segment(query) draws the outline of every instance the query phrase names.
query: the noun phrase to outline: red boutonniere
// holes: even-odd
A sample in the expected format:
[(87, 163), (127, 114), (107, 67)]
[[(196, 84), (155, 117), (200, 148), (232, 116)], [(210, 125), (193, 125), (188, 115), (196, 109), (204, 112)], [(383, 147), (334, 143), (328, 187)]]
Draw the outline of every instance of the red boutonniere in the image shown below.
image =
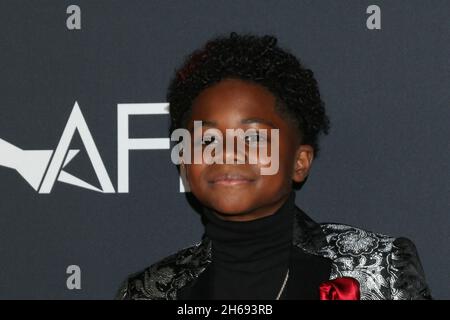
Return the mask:
[(319, 288), (320, 296), (320, 300), (360, 300), (360, 286), (359, 282), (355, 279), (350, 277), (339, 277), (339, 278), (321, 283)]

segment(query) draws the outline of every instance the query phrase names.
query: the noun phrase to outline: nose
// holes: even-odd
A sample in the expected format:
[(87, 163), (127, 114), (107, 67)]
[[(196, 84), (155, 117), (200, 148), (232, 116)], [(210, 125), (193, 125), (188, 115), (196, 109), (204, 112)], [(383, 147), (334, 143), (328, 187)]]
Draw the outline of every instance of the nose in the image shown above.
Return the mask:
[(246, 160), (246, 147), (245, 140), (239, 135), (241, 134), (234, 132), (235, 133), (230, 133), (225, 135), (225, 140), (223, 145), (224, 147), (223, 155), (224, 163), (229, 164), (245, 164)]

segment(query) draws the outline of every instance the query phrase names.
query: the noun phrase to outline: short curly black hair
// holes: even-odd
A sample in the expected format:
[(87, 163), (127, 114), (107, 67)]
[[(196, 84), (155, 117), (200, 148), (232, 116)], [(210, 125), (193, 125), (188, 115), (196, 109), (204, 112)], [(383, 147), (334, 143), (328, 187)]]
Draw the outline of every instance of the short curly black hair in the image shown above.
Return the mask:
[(328, 134), (330, 123), (329, 119), (325, 112), (324, 103), (321, 99), (317, 82), (311, 70), (304, 67), (300, 61), (291, 53), (277, 45), (277, 38), (269, 35), (261, 36), (232, 32), (227, 36), (219, 36), (209, 41), (201, 48), (188, 55), (181, 67), (177, 69), (168, 89), (167, 100), (170, 105), (170, 134), (177, 128), (185, 128), (191, 111), (192, 103), (202, 90), (226, 78), (235, 78), (259, 84), (268, 89), (276, 98), (276, 108), (280, 115), (286, 115), (285, 120), (294, 121), (299, 130), (302, 144), (310, 144), (314, 149), (315, 157), (318, 158), (319, 148), (319, 137), (321, 133)]

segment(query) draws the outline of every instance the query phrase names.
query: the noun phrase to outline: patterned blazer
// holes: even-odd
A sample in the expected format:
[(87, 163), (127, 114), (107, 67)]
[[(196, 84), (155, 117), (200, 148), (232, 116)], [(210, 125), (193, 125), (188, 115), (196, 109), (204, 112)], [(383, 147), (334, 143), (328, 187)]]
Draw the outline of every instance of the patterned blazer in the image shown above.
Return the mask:
[[(344, 276), (352, 277), (360, 282), (361, 299), (366, 300), (390, 299), (394, 300), (431, 299), (430, 291), (426, 283), (424, 273), (414, 244), (406, 238), (395, 238), (370, 232), (343, 224), (317, 223), (307, 216), (302, 210), (295, 206), (295, 213), (293, 241), (294, 258), (291, 267), (293, 272), (292, 283), (288, 282), (287, 291), (281, 299), (318, 299), (318, 288), (321, 282)], [(212, 261), (211, 256), (211, 240), (204, 236), (200, 242), (165, 258), (142, 271), (128, 277), (121, 286), (116, 299), (140, 299), (163, 300), (208, 299), (208, 278), (210, 274), (208, 267)]]

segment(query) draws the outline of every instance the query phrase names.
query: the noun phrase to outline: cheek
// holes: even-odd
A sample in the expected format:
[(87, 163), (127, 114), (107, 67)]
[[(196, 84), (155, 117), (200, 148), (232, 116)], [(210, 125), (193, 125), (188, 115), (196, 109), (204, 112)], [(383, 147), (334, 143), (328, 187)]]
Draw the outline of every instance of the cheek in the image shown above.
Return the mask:
[(187, 179), (191, 188), (192, 192), (194, 192), (200, 188), (201, 186), (202, 177), (205, 170), (206, 165), (196, 164), (190, 164), (192, 165), (188, 165), (186, 171), (187, 175)]
[(291, 181), (290, 177), (286, 174), (285, 170), (280, 169), (277, 174), (271, 175), (261, 175), (258, 180), (256, 188), (261, 192), (265, 193), (268, 195), (276, 194), (280, 191), (285, 190), (291, 185)]
[[(263, 173), (262, 177), (267, 176), (280, 175), (284, 177), (291, 177), (293, 171), (295, 154), (290, 146), (285, 143), (279, 143), (281, 144), (269, 146), (262, 150), (263, 157), (258, 157), (258, 163), (255, 165), (259, 168), (259, 172), (270, 172), (273, 174), (265, 175)], [(268, 168), (272, 168), (272, 170), (267, 170)]]
[(292, 169), (292, 156), (281, 146), (278, 151), (278, 155), (272, 154), (268, 157), (269, 163), (263, 161), (259, 161), (257, 165), (260, 183), (266, 188), (271, 189), (283, 188), (291, 183)]

